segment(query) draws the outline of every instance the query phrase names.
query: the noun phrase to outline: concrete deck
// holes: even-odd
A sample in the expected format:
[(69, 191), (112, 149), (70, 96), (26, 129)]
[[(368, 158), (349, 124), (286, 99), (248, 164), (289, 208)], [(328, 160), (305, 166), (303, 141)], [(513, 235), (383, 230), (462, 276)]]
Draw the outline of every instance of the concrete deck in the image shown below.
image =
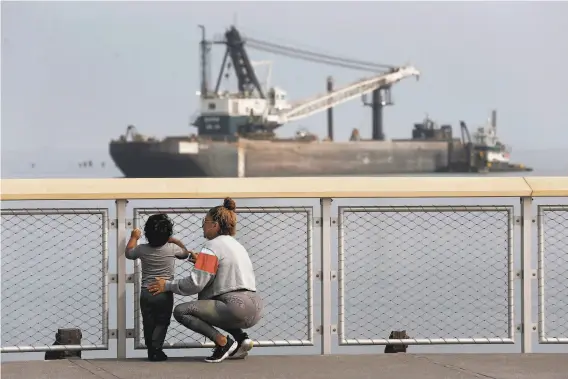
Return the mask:
[(568, 354), (434, 354), (430, 355), (414, 354), (355, 355), (330, 356), (252, 356), (245, 360), (227, 361), (217, 364), (204, 363), (201, 358), (171, 358), (165, 362), (151, 362), (141, 359), (116, 360), (108, 359), (8, 362), (1, 365), (1, 379), (188, 379), (210, 378), (245, 379), (283, 379), (287, 378), (300, 379), (351, 379), (355, 378), (390, 379), (394, 378), (415, 379), (471, 379), (475, 378), (494, 379), (566, 379), (568, 374)]

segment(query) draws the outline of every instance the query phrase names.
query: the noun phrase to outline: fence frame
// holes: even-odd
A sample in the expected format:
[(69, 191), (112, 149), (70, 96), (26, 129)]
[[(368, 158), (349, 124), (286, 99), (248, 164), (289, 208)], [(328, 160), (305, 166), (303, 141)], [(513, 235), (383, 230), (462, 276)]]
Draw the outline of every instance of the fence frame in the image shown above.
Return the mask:
[(537, 205), (537, 218), (538, 222), (537, 226), (538, 230), (538, 267), (537, 271), (538, 289), (538, 326), (539, 344), (568, 344), (568, 336), (564, 337), (547, 337), (545, 325), (546, 316), (545, 305), (546, 301), (545, 292), (545, 274), (546, 274), (544, 266), (545, 252), (545, 244), (544, 231), (545, 227), (544, 222), (544, 212), (549, 211), (564, 211), (568, 212), (568, 205)]
[(13, 208), (0, 210), (0, 215), (30, 216), (71, 215), (101, 215), (101, 241), (102, 253), (101, 282), (101, 305), (102, 309), (101, 316), (101, 344), (60, 345), (18, 346), (0, 346), (0, 353), (29, 352), (68, 351), (109, 350), (109, 291), (108, 238), (109, 224), (108, 209), (102, 208), (55, 208)]
[[(239, 215), (244, 214), (288, 213), (299, 214), (305, 214), (307, 231), (306, 254), (306, 260), (307, 268), (306, 272), (307, 310), (307, 329), (308, 340), (293, 340), (289, 339), (277, 340), (254, 340), (255, 346), (263, 347), (310, 346), (314, 346), (314, 336), (313, 327), (314, 323), (313, 258), (313, 237), (312, 233), (313, 207), (309, 206), (302, 207), (284, 206), (280, 207), (274, 206), (265, 207), (259, 206), (254, 207), (244, 207), (239, 209)], [(140, 283), (141, 265), (138, 259), (134, 263), (134, 348), (137, 350), (146, 348), (142, 341), (141, 329), (140, 300)], [(206, 207), (169, 208), (138, 207), (133, 209), (134, 228), (140, 228), (139, 219), (142, 214), (146, 215), (154, 213), (199, 214), (206, 214), (210, 208)], [(214, 343), (207, 341), (203, 342), (195, 341), (190, 342), (170, 344), (164, 344), (164, 349), (187, 348), (210, 348), (214, 347)]]
[[(487, 206), (456, 206), (450, 205), (444, 206), (434, 205), (432, 206), (342, 206), (338, 207), (338, 274), (339, 342), (339, 346), (358, 345), (377, 345), (394, 344), (417, 345), (448, 344), (514, 344), (514, 328), (514, 282), (515, 278), (514, 269), (514, 251), (513, 247), (514, 229), (514, 207), (501, 205)], [(356, 338), (348, 339), (345, 335), (345, 321), (344, 317), (345, 311), (345, 269), (344, 264), (345, 260), (344, 239), (344, 213), (373, 212), (394, 213), (411, 212), (428, 213), (433, 212), (438, 213), (451, 212), (455, 213), (486, 212), (500, 212), (507, 212), (507, 263), (507, 299), (508, 305), (507, 324), (508, 338), (434, 338), (386, 339), (382, 338), (364, 339)]]

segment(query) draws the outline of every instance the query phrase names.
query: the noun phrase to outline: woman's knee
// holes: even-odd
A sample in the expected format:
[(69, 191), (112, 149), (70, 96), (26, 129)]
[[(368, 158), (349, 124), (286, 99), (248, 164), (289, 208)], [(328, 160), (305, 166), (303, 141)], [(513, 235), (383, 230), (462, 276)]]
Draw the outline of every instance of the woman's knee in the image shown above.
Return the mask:
[(188, 314), (188, 308), (187, 303), (176, 305), (173, 311), (173, 315), (175, 320), (179, 322), (182, 320), (183, 316)]
[(196, 300), (191, 302), (183, 303), (176, 306), (173, 311), (174, 318), (178, 321), (185, 316), (199, 316), (200, 312), (204, 312), (199, 308), (199, 304)]

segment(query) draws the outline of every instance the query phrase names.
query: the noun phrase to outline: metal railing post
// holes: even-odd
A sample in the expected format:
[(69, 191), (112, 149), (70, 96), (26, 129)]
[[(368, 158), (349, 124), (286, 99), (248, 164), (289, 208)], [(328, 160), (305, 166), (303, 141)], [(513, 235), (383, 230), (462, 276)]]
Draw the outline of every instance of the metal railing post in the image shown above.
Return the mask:
[(521, 202), (521, 294), (521, 353), (532, 353), (532, 334), (533, 330), (532, 319), (532, 281), (534, 278), (532, 267), (532, 258), (531, 254), (532, 248), (532, 226), (533, 222), (532, 209), (532, 197), (522, 197)]
[(328, 198), (320, 198), (322, 224), (321, 235), (321, 271), (322, 275), (321, 286), (321, 333), (322, 337), (321, 344), (321, 354), (326, 355), (331, 354), (331, 314), (332, 310), (331, 303), (331, 219), (331, 205), (332, 199)]
[(127, 200), (123, 199), (118, 199), (116, 202), (117, 226), (117, 249), (116, 253), (117, 273), (117, 359), (126, 359), (126, 260), (125, 256), (126, 238), (126, 212)]

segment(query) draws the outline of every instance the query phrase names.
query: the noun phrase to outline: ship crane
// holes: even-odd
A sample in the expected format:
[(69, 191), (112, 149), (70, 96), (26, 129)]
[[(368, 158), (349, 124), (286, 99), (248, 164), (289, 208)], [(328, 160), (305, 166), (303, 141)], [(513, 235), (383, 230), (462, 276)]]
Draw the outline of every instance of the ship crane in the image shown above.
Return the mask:
[[(217, 109), (230, 109), (231, 118), (245, 117), (249, 120), (244, 124), (239, 120), (238, 134), (249, 134), (259, 132), (270, 132), (285, 124), (302, 119), (327, 110), (330, 120), (331, 108), (356, 98), (373, 92), (373, 139), (382, 139), (382, 105), (390, 105), (390, 89), (392, 85), (403, 79), (414, 76), (418, 79), (421, 73), (411, 65), (401, 67), (330, 55), (268, 42), (244, 36), (232, 25), (224, 34), (224, 38), (207, 41), (203, 29), (202, 45), (202, 112), (192, 124), (200, 128), (200, 134), (214, 135), (229, 127), (221, 125)], [(329, 65), (370, 72), (374, 75), (336, 89), (328, 87), (328, 92), (306, 99), (292, 103), (288, 102), (286, 92), (276, 88), (267, 88), (262, 86), (244, 45), (253, 49)], [(215, 44), (225, 45), (226, 49), (215, 86), (210, 90), (207, 85), (209, 81), (207, 77), (210, 47)], [(238, 83), (238, 93), (230, 93), (220, 90), (222, 78), (228, 77), (225, 71), (232, 68)], [(389, 99), (386, 103), (382, 103), (380, 91), (384, 91)], [(216, 98), (226, 105), (214, 104)]]
[(299, 120), (310, 116), (369, 93), (381, 88), (389, 88), (393, 84), (405, 78), (413, 76), (419, 79), (420, 73), (414, 66), (400, 67), (329, 55), (272, 43), (252, 38), (245, 38), (246, 44), (251, 48), (263, 51), (330, 65), (366, 71), (375, 72), (375, 76), (357, 81), (332, 92), (299, 102), (293, 105), (291, 109), (277, 113), (279, 125)]

